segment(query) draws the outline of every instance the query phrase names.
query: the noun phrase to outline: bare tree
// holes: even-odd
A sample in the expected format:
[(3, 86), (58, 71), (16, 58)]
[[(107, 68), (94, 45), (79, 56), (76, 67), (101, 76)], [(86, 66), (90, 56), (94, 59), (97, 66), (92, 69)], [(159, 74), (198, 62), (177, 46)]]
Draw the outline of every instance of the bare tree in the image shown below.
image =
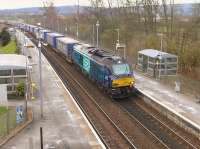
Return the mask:
[(173, 29), (174, 15), (174, 0), (170, 0), (170, 4), (171, 14), (170, 29), (170, 37), (174, 36), (172, 35), (173, 33)]
[(58, 21), (58, 13), (55, 7), (54, 8), (54, 3), (52, 2), (43, 2), (43, 4), (44, 14), (43, 14), (46, 26), (47, 27), (50, 29), (55, 30), (59, 29), (58, 28), (58, 24), (59, 26)]

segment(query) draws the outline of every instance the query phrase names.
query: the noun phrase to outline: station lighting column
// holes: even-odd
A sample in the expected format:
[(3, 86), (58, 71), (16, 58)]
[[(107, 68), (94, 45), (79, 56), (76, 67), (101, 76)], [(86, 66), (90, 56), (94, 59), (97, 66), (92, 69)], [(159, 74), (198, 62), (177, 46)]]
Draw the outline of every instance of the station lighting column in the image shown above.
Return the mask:
[(120, 36), (119, 33), (119, 28), (116, 29), (118, 37), (117, 40), (118, 45), (120, 43), (119, 36)]
[(76, 2), (78, 2), (77, 7), (77, 17), (76, 30), (76, 35), (78, 40), (79, 36), (79, 0)]
[[(42, 80), (42, 67), (41, 52), (41, 44), (39, 32), (38, 30), (38, 43), (39, 57), (39, 73), (40, 87), (40, 106), (41, 114), (41, 118), (43, 118), (43, 90), (42, 85), (43, 87)], [(37, 23), (38, 26), (40, 26), (40, 23)]]
[(99, 21), (98, 19), (96, 24), (97, 34), (97, 40), (96, 43), (97, 41), (96, 45), (98, 49), (99, 46), (99, 29), (100, 23), (99, 25)]
[(160, 40), (160, 50), (163, 51), (163, 33), (158, 33), (158, 37), (159, 35), (161, 39)]
[(25, 56), (26, 60), (26, 76), (25, 91), (25, 105), (26, 119), (27, 117), (27, 113), (28, 105), (27, 101), (28, 103), (28, 91), (29, 93), (28, 88), (28, 66), (27, 57), (28, 59), (27, 52), (27, 42), (25, 36), (25, 31), (23, 36), (24, 36), (23, 44), (21, 45), (23, 45), (22, 50), (23, 48), (22, 52), (23, 50), (23, 55)]
[(39, 57), (39, 72), (40, 86), (40, 106), (41, 114), (41, 118), (43, 118), (43, 98), (42, 83), (42, 67), (41, 52), (41, 45), (40, 38), (38, 43)]

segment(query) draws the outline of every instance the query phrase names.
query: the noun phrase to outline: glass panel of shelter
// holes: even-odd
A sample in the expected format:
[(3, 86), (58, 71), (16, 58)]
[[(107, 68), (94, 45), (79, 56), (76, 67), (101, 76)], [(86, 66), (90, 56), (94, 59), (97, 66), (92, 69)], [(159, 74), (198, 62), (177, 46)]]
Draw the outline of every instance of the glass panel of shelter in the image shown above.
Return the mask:
[(0, 76), (10, 76), (11, 74), (11, 70), (0, 70)]
[(0, 84), (8, 84), (12, 83), (12, 79), (10, 78), (0, 78)]
[(13, 75), (26, 75), (26, 70), (24, 69), (17, 69), (13, 70)]

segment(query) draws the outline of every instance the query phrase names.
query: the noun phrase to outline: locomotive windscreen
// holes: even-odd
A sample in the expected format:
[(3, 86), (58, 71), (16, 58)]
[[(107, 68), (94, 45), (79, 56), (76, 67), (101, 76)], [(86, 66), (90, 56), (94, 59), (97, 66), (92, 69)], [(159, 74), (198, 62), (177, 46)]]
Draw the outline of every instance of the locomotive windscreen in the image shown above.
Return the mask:
[(113, 72), (115, 75), (126, 75), (130, 74), (130, 68), (128, 64), (117, 64), (112, 66)]

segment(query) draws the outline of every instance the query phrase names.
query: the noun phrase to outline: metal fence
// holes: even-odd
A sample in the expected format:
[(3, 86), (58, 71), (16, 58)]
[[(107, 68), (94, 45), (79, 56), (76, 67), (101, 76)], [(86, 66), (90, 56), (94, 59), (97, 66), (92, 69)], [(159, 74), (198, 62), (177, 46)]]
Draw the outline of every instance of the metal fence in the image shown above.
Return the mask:
[(24, 105), (23, 106), (13, 107), (9, 107), (9, 110), (5, 113), (1, 115), (0, 116), (0, 140), (4, 138), (4, 137), (8, 135), (19, 125), (20, 125), (25, 122), (26, 118), (26, 115)]

